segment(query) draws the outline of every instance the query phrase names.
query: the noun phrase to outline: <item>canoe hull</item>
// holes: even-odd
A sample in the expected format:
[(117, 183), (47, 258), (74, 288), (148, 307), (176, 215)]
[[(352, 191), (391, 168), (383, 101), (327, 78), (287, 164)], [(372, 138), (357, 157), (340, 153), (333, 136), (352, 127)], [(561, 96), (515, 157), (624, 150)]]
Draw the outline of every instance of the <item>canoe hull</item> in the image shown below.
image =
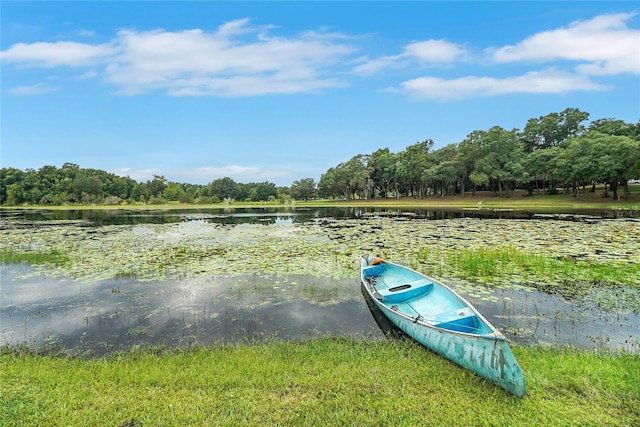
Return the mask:
[[(409, 336), (421, 344), (462, 367), (466, 368), (518, 397), (523, 397), (526, 389), (524, 376), (516, 360), (503, 335), (491, 325), (467, 302), (445, 285), (446, 290), (451, 292), (467, 304), (493, 332), (480, 334), (467, 333), (435, 326), (426, 321), (409, 316), (399, 311), (395, 305), (382, 301), (375, 287), (365, 279), (365, 275), (361, 274), (362, 284), (369, 298), (390, 321)], [(445, 286), (425, 275), (424, 277), (440, 286)], [(363, 271), (367, 261), (363, 260)]]

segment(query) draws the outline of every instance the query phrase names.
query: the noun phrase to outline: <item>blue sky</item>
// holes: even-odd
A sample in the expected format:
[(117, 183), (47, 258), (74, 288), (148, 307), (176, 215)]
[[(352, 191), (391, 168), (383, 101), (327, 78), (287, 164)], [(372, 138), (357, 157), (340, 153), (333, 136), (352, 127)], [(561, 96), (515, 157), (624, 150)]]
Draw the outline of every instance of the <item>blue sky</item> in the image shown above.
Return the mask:
[(432, 138), (436, 148), (462, 141), (470, 132), (497, 126), (522, 129), (528, 120), (573, 107), (590, 113), (590, 119), (613, 118), (635, 123), (640, 119), (640, 8), (635, 1), (578, 1), (322, 2), (109, 1), (58, 2), (1, 1), (1, 166), (24, 169), (72, 162), (84, 168), (98, 168), (143, 181), (157, 174), (173, 181), (204, 184), (227, 175), (238, 182), (270, 181), (283, 186), (308, 176), (318, 180), (326, 170), (359, 154), (368, 154), (385, 147), (396, 153), (417, 142)]

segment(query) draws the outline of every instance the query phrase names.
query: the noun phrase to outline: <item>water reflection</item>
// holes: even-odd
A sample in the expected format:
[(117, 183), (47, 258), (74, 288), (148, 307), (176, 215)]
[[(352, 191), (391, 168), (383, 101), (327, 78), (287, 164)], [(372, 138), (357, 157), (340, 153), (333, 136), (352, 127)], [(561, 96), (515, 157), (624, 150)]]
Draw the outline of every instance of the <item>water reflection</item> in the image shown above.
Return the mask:
[[(356, 279), (338, 281), (308, 276), (298, 276), (279, 282), (270, 277), (246, 276), (238, 278), (208, 277), (180, 281), (142, 282), (114, 279), (91, 284), (37, 276), (26, 280), (18, 278), (30, 268), (22, 266), (4, 266), (2, 270), (0, 329), (0, 345), (28, 344), (36, 348), (59, 348), (94, 354), (126, 349), (139, 345), (154, 345), (177, 347), (218, 342), (259, 341), (275, 338), (287, 340), (327, 335), (340, 335), (377, 338), (402, 335), (363, 295)], [(498, 303), (465, 295), (492, 323), (506, 334), (510, 340), (523, 344), (536, 343), (571, 345), (583, 348), (605, 348), (640, 352), (640, 317), (632, 314), (610, 314), (568, 303), (561, 298), (535, 291), (500, 290), (496, 292)]]
[(59, 348), (95, 354), (131, 348), (136, 345), (156, 345), (174, 347), (218, 342), (257, 341), (274, 338), (286, 340), (326, 335), (383, 337), (356, 288), (356, 280), (335, 281), (302, 276), (291, 279), (296, 287), (296, 298), (286, 296), (290, 288), (264, 284), (266, 279), (257, 277), (225, 278), (218, 277), (191, 279), (182, 281), (141, 283), (130, 280), (108, 280), (94, 284), (77, 283), (71, 280), (36, 277), (29, 279), (17, 279), (29, 267), (5, 266), (2, 270), (3, 281), (0, 338), (0, 345), (28, 344), (36, 348)]
[(512, 340), (524, 344), (558, 344), (590, 349), (602, 348), (640, 352), (640, 317), (630, 312), (622, 313), (610, 313), (564, 300), (562, 297), (533, 290), (528, 291), (503, 289), (494, 291), (493, 295), (499, 302), (493, 302), (469, 296), (465, 296), (491, 323), (497, 326)]
[[(337, 280), (313, 276), (244, 276), (231, 278), (216, 276), (218, 272), (185, 279), (146, 282), (134, 280), (131, 276), (85, 283), (64, 277), (54, 278), (36, 274), (28, 266), (0, 266), (0, 345), (26, 343), (37, 348), (55, 347), (99, 354), (143, 344), (175, 347), (216, 342), (303, 338), (327, 334), (383, 338), (388, 329), (362, 296), (354, 264), (353, 279)], [(393, 218), (398, 226), (415, 219), (493, 218), (500, 217), (570, 221), (588, 221), (613, 215), (605, 212), (583, 212), (568, 214), (545, 214), (514, 211), (442, 211), (365, 208), (291, 208), (213, 209), (133, 211), (119, 210), (40, 211), (10, 210), (0, 211), (0, 228), (11, 234), (12, 229), (64, 225), (88, 227), (117, 224), (133, 224), (131, 234), (145, 236), (155, 223), (179, 223), (177, 227), (158, 235), (158, 242), (193, 235), (202, 224), (222, 224), (230, 230), (254, 229), (253, 224), (265, 224), (284, 234), (291, 225), (310, 222), (329, 227), (355, 227), (360, 221), (342, 221), (348, 219)], [(493, 324), (515, 342), (572, 345), (587, 348), (603, 347), (619, 350), (640, 351), (640, 316), (629, 313), (610, 313), (540, 292), (510, 289), (494, 291), (491, 300), (476, 298), (459, 289)], [(230, 243), (224, 240), (230, 235), (222, 233), (206, 244), (237, 245), (239, 240), (250, 244), (251, 233), (244, 233)], [(345, 233), (331, 236), (349, 246), (355, 236)], [(296, 256), (308, 262), (308, 247), (302, 246)], [(449, 239), (467, 239), (468, 229), (457, 235), (450, 235)], [(379, 248), (391, 243), (385, 241), (371, 242)], [(371, 221), (370, 230), (375, 230), (379, 221)], [(275, 240), (292, 245), (296, 240)], [(317, 243), (326, 251), (324, 240)], [(291, 265), (291, 256), (282, 262)], [(90, 270), (97, 267), (89, 263)]]
[(468, 218), (519, 219), (547, 219), (573, 221), (586, 221), (603, 218), (640, 218), (640, 210), (606, 210), (582, 209), (567, 213), (501, 209), (417, 209), (366, 207), (310, 207), (298, 208), (289, 205), (288, 207), (236, 208), (153, 209), (149, 210), (140, 209), (56, 210), (38, 210), (10, 209), (0, 210), (0, 226), (7, 223), (38, 223), (43, 226), (48, 222), (72, 221), (86, 225), (125, 225), (174, 223), (197, 219), (212, 223), (237, 224), (273, 224), (283, 220), (289, 223), (303, 223), (327, 217), (339, 219), (348, 219), (382, 217), (391, 217), (399, 220), (420, 219), (440, 220), (445, 219)]

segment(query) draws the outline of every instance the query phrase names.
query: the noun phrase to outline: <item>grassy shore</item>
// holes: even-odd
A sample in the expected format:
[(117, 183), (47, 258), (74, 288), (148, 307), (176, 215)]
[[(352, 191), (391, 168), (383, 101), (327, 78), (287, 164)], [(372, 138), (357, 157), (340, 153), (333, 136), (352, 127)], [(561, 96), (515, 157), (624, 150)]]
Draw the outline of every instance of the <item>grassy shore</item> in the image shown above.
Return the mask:
[[(443, 197), (432, 195), (421, 198), (417, 197), (412, 197), (359, 200), (353, 200), (346, 202), (333, 202), (338, 205), (345, 204), (356, 206), (377, 206), (427, 208), (439, 208), (490, 209), (554, 210), (571, 209), (600, 209), (623, 210), (640, 210), (640, 185), (631, 185), (629, 198), (618, 201), (611, 198), (603, 195), (604, 189), (600, 188), (593, 192), (584, 192), (577, 198), (571, 194), (558, 194), (552, 195), (535, 193), (531, 195), (524, 191), (520, 190), (511, 193), (510, 197), (498, 197), (492, 192), (485, 192), (467, 193), (463, 196), (459, 195), (447, 195)], [(332, 203), (328, 201), (318, 201), (318, 205)]]
[(321, 206), (358, 206), (437, 209), (517, 209), (533, 211), (550, 211), (583, 209), (630, 210), (640, 210), (640, 185), (631, 185), (629, 198), (618, 200), (611, 199), (611, 193), (604, 198), (604, 188), (600, 187), (594, 192), (586, 191), (581, 193), (578, 198), (571, 194), (536, 194), (530, 195), (526, 192), (521, 190), (511, 192), (510, 197), (498, 197), (492, 192), (485, 192), (467, 193), (463, 196), (459, 195), (447, 195), (443, 197), (431, 195), (422, 198), (416, 197), (362, 199), (348, 200), (328, 200), (298, 201), (284, 205), (279, 202), (234, 202), (230, 204), (221, 203), (205, 205), (193, 204), (181, 204), (174, 202), (164, 204), (80, 205), (51, 206), (47, 205), (0, 206), (0, 209), (42, 209), (61, 210), (74, 209), (78, 210), (91, 209), (141, 209), (148, 210), (181, 209), (234, 208), (250, 208), (295, 206), (300, 207)]
[(221, 345), (205, 348), (161, 352), (150, 349), (98, 358), (88, 359), (6, 350), (0, 354), (0, 425), (12, 426), (105, 425), (115, 426), (178, 425), (367, 425), (427, 425), (492, 426), (533, 425), (539, 426), (584, 425), (633, 426), (640, 422), (640, 357), (626, 354), (611, 355), (568, 349), (546, 349), (515, 346), (514, 351), (527, 378), (527, 393), (523, 399), (518, 399), (409, 340), (357, 340), (345, 338), (322, 338), (304, 342), (274, 342), (250, 345)]

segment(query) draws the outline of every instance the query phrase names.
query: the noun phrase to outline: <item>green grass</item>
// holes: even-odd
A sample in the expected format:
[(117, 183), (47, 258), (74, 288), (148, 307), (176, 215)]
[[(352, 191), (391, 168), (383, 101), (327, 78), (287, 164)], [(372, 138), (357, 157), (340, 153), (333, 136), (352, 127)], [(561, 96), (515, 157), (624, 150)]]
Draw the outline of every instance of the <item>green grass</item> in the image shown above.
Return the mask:
[(439, 274), (448, 274), (489, 284), (513, 281), (552, 291), (555, 285), (612, 286), (628, 285), (640, 288), (640, 264), (624, 262), (612, 262), (600, 263), (577, 260), (571, 257), (555, 258), (523, 251), (512, 245), (501, 247), (481, 247), (473, 249), (458, 249), (454, 251), (442, 251), (436, 248), (423, 248), (418, 255), (418, 260), (424, 262), (435, 259), (441, 260)]
[(0, 248), (0, 263), (5, 264), (18, 264), (23, 263), (31, 265), (45, 264), (61, 266), (69, 262), (69, 257), (63, 252), (59, 250), (43, 251), (20, 251), (13, 248)]
[(323, 338), (304, 342), (273, 342), (251, 345), (218, 345), (213, 347), (163, 352), (150, 349), (92, 359), (36, 354), (28, 351), (6, 350), (0, 354), (0, 425), (15, 426), (45, 425), (50, 426), (85, 425), (139, 426), (154, 425), (307, 425), (312, 426), (341, 425), (452, 425), (535, 426), (586, 425), (630, 426), (640, 423), (640, 357), (627, 354), (604, 354), (568, 349), (513, 348), (527, 379), (527, 393), (523, 399), (518, 399), (409, 340), (355, 340), (344, 338)]
[(479, 284), (489, 287), (501, 287), (526, 286), (550, 294), (554, 294), (611, 312), (623, 312), (630, 311), (635, 314), (640, 314), (640, 264), (626, 261), (617, 261), (593, 262), (575, 259), (569, 256), (556, 258), (528, 252), (511, 245), (500, 247), (458, 248), (454, 250), (440, 249), (436, 247), (423, 248), (418, 251), (416, 268), (438, 277), (457, 278), (475, 284)]

